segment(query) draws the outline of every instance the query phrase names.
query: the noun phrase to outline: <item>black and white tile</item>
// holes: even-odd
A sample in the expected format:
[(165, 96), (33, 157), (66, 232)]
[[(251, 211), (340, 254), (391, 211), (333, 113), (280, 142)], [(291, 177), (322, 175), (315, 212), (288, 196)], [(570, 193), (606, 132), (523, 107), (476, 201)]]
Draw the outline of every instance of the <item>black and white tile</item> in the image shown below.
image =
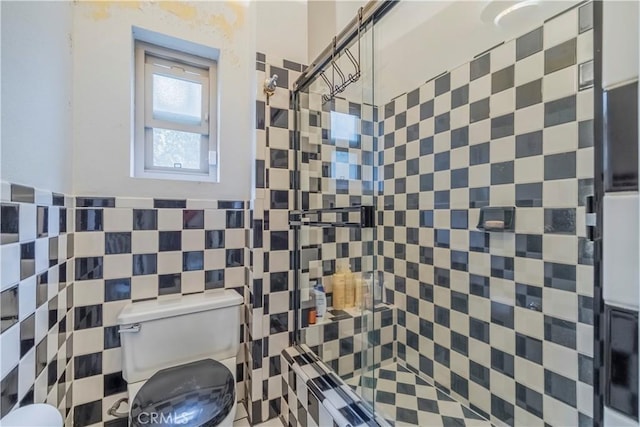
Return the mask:
[(73, 341), (74, 243), (74, 212), (72, 199), (62, 194), (10, 183), (2, 182), (2, 192), (0, 224), (1, 233), (0, 257), (1, 261), (0, 300), (2, 314), (0, 340), (1, 379), (2, 397), (0, 404), (0, 417), (4, 417), (12, 409), (32, 403), (47, 403), (59, 409), (63, 417), (68, 420), (71, 414), (73, 389), (72, 384), (74, 367), (73, 354)]

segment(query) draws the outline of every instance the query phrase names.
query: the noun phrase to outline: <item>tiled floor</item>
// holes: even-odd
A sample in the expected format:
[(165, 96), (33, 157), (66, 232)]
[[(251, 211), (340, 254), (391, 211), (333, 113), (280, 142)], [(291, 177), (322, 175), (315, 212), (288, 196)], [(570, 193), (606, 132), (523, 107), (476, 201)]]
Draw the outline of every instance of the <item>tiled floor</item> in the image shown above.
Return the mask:
[(399, 426), (406, 425), (413, 425), (433, 427), (491, 427), (491, 423), (461, 404), (397, 363), (393, 363), (374, 370), (372, 375), (354, 377), (345, 381), (357, 392), (367, 400), (371, 402), (371, 393), (375, 393), (375, 409), (393, 425)]

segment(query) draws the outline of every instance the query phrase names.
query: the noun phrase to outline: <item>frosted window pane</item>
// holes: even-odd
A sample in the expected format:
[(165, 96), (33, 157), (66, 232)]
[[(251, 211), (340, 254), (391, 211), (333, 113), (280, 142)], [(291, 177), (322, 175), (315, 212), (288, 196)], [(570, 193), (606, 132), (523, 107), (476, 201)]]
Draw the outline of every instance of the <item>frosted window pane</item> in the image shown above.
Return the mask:
[(353, 141), (357, 140), (358, 129), (357, 131), (358, 120), (357, 116), (331, 111), (331, 135), (334, 140), (342, 140)]
[(168, 120), (185, 122), (197, 124), (201, 123), (202, 101), (202, 84), (161, 75), (153, 74), (153, 113), (155, 118)]
[(197, 134), (164, 129), (153, 128), (153, 165), (157, 167), (164, 167), (190, 169), (201, 169), (201, 135)]

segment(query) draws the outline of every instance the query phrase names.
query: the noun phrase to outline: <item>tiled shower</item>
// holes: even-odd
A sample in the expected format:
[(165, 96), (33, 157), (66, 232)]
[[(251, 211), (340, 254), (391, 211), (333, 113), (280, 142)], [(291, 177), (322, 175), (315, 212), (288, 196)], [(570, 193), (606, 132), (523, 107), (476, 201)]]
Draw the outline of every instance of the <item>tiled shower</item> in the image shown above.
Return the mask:
[[(23, 405), (45, 402), (58, 408), (68, 426), (127, 426), (127, 421), (107, 413), (113, 403), (127, 395), (116, 316), (130, 303), (231, 289), (244, 297), (236, 372), (238, 401), (244, 425), (327, 426), (391, 425), (602, 426), (602, 403), (637, 420), (637, 381), (628, 380), (637, 370), (637, 347), (617, 344), (616, 362), (607, 359), (609, 318), (626, 331), (637, 328), (637, 312), (615, 300), (605, 313), (602, 298), (602, 244), (594, 218), (598, 203), (603, 126), (609, 131), (605, 144), (618, 145), (610, 159), (629, 157), (628, 135), (611, 129), (634, 129), (637, 146), (637, 122), (620, 112), (637, 110), (637, 81), (613, 86), (606, 96), (608, 116), (602, 117), (601, 3), (570, 3), (535, 24), (504, 32), (510, 35), (443, 66), (420, 50), (409, 50), (400, 65), (408, 69), (435, 63), (418, 81), (392, 82), (382, 43), (398, 24), (392, 13), (366, 25), (348, 47), (360, 62), (362, 74), (345, 90), (327, 100), (326, 81), (317, 76), (304, 84), (307, 66), (268, 51), (256, 53), (254, 75), (256, 87), (251, 162), (251, 197), (240, 199), (133, 197), (93, 194), (65, 194), (2, 180), (1, 219), (1, 417)], [(347, 265), (356, 277), (372, 279), (360, 306), (332, 310), (334, 272)], [(637, 191), (637, 163), (611, 160), (625, 170), (610, 173), (608, 191)], [(323, 283), (330, 309), (323, 319), (314, 318), (313, 282)], [(482, 219), (495, 213), (511, 216), (513, 227), (493, 231)], [(272, 96), (262, 91), (261, 82), (277, 73), (278, 85)], [(612, 366), (621, 366), (628, 375), (614, 375), (607, 391), (603, 387)], [(410, 8), (410, 2), (399, 2), (393, 9)], [(344, 71), (350, 62), (338, 54)]]

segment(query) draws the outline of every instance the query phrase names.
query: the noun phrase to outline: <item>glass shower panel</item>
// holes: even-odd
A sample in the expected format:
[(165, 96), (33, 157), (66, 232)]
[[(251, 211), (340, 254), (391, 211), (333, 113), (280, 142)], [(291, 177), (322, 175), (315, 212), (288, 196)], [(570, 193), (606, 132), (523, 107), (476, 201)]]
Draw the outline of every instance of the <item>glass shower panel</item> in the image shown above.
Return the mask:
[[(348, 56), (343, 53), (336, 61), (338, 70), (330, 66), (297, 95), (297, 125), (299, 144), (297, 163), (300, 187), (296, 206), (300, 221), (296, 231), (300, 256), (297, 277), (300, 294), (299, 314), (300, 342), (306, 344), (343, 379), (360, 382), (366, 389), (372, 382), (361, 378), (371, 374), (370, 366), (380, 360), (380, 333), (374, 329), (373, 273), (375, 269), (375, 174), (375, 146), (374, 127), (377, 111), (372, 102), (372, 76), (370, 68), (372, 63), (372, 33), (363, 29), (359, 40), (355, 39), (347, 49), (360, 64), (360, 77), (333, 98), (328, 99), (330, 91), (350, 76), (355, 76), (358, 70)], [(321, 288), (325, 291), (328, 310), (321, 316)], [(394, 337), (388, 333), (389, 346)], [(372, 396), (371, 392), (364, 391), (363, 396)]]

